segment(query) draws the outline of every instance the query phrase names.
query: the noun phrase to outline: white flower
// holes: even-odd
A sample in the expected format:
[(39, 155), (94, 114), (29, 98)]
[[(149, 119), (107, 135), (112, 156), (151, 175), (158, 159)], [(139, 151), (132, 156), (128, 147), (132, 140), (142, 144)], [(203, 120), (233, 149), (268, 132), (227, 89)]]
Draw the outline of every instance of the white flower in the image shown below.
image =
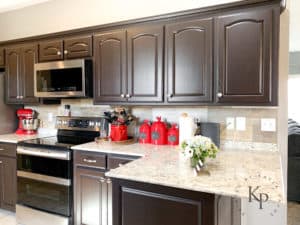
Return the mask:
[(184, 150), (184, 152), (185, 156), (191, 158), (193, 155), (193, 149), (191, 147), (187, 146)]

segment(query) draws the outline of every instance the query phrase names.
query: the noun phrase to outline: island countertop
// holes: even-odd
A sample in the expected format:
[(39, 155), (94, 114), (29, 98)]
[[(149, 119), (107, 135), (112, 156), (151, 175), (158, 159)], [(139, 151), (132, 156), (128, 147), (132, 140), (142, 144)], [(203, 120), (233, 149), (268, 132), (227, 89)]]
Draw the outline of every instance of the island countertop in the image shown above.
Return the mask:
[(103, 144), (99, 144), (92, 142), (73, 147), (74, 150), (81, 150), (116, 154), (133, 155), (142, 157), (118, 168), (109, 171), (105, 175), (109, 177), (148, 183), (190, 190), (234, 197), (249, 198), (249, 187), (255, 188), (259, 186), (258, 192), (268, 194), (270, 201), (281, 203), (285, 202), (282, 177), (281, 160), (279, 152), (261, 151), (251, 151), (235, 149), (229, 150), (221, 150), (218, 154), (216, 159), (208, 159), (206, 165), (209, 174), (205, 173), (196, 176), (190, 165), (189, 161), (184, 158), (179, 148), (177, 147), (133, 144), (129, 145), (119, 145), (107, 143)]

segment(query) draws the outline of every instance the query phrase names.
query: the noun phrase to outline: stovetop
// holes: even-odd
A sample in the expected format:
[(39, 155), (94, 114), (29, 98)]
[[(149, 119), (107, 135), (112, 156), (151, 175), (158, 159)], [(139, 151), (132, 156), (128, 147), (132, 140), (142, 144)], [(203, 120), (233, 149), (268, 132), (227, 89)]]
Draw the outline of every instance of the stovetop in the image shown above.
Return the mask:
[[(61, 139), (57, 136), (53, 136), (51, 137), (38, 138), (36, 139), (26, 140), (22, 142), (20, 142), (20, 145), (24, 146), (33, 147), (39, 146), (44, 147), (55, 147), (70, 148), (75, 145), (78, 144), (76, 143), (64, 142), (62, 140), (58, 140)], [(76, 139), (76, 137), (73, 138)], [(81, 144), (82, 143), (78, 143), (79, 144)]]

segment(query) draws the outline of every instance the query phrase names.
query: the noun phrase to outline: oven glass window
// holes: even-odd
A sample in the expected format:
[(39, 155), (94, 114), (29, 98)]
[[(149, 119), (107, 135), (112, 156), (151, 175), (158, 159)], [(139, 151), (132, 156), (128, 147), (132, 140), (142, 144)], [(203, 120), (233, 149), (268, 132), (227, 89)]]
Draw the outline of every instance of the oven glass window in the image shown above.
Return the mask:
[(70, 161), (48, 158), (41, 157), (35, 156), (18, 154), (17, 157), (17, 166), (18, 170), (28, 172), (39, 174), (56, 177), (69, 179), (72, 175), (72, 170)]
[(43, 70), (38, 70), (36, 76), (37, 90), (39, 92), (74, 92), (83, 91), (82, 89), (83, 85), (82, 80), (82, 68), (67, 68), (63, 69)]
[(19, 177), (17, 179), (17, 186), (18, 190), (17, 201), (18, 204), (23, 205), (53, 213), (65, 216), (70, 216), (71, 212), (71, 186), (66, 186), (44, 182), (38, 181), (31, 179)]

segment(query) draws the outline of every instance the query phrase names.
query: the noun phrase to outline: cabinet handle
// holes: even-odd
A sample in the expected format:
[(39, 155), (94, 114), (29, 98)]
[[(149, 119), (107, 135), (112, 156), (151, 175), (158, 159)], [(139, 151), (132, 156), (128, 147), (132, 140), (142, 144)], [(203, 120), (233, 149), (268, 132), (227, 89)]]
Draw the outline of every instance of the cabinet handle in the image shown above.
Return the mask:
[(93, 160), (84, 158), (83, 161), (89, 163), (96, 163), (97, 161), (98, 160)]
[(61, 52), (59, 51), (57, 51), (57, 55), (61, 55)]
[(218, 94), (217, 92), (217, 97), (220, 98), (224, 95), (220, 92)]
[(126, 94), (126, 98), (130, 98), (132, 96), (129, 94), (130, 93)]
[(67, 55), (68, 54), (68, 50), (64, 50), (64, 54)]
[(120, 95), (122, 99), (123, 97), (124, 99), (125, 95), (123, 93)]
[(173, 96), (173, 94), (171, 93), (167, 95), (169, 96), (167, 97), (172, 98)]
[(0, 161), (0, 164), (2, 164), (2, 161)]
[(4, 151), (4, 149), (2, 148), (0, 148), (0, 151)]

